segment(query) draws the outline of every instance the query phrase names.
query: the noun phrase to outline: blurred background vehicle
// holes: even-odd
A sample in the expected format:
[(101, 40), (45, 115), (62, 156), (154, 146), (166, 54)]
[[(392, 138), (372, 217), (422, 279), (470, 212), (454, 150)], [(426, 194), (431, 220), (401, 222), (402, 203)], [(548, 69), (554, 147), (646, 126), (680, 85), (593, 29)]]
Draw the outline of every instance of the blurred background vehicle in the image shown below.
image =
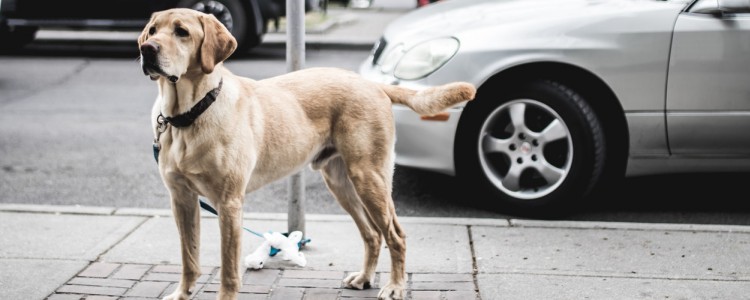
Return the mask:
[[(321, 4), (325, 6), (329, 4), (337, 5), (346, 7), (355, 8), (370, 8), (372, 5), (374, 0), (321, 0)], [(437, 2), (442, 0), (416, 0), (416, 6), (417, 8), (425, 6), (429, 4)], [(414, 1), (412, 0), (402, 0), (405, 1)]]
[(495, 194), (493, 205), (501, 211), (533, 216), (554, 216), (575, 208), (596, 191), (605, 189), (625, 176), (695, 172), (747, 172), (750, 168), (750, 5), (747, 1), (713, 0), (681, 1), (645, 1), (529, 0), (519, 1), (465, 0), (436, 3), (414, 11), (391, 23), (368, 59), (361, 64), (360, 74), (374, 81), (420, 89), (454, 81), (469, 81), (478, 87), (477, 99), (439, 116), (420, 116), (395, 105), (397, 164), (458, 176), (466, 183), (466, 190)]
[[(238, 42), (238, 52), (242, 52), (260, 44), (270, 21), (278, 22), (279, 18), (285, 15), (286, 0), (110, 0), (106, 1), (90, 0), (1, 0), (0, 8), (0, 47), (6, 50), (20, 48), (34, 40), (37, 30), (42, 27), (57, 28), (119, 30), (139, 30), (143, 28), (153, 12), (178, 7), (190, 8), (215, 15), (230, 31)], [(315, 8), (312, 0), (305, 0), (306, 11)]]

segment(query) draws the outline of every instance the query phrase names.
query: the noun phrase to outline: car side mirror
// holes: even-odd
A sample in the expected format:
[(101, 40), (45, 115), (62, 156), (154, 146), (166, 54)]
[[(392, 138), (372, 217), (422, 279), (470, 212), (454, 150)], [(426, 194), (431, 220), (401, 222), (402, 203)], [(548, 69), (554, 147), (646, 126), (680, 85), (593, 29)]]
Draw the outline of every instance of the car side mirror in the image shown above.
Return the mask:
[(746, 13), (750, 13), (750, 0), (710, 0), (706, 1), (701, 1), (697, 2), (695, 6), (689, 10), (693, 13), (705, 14), (720, 15), (727, 14)]

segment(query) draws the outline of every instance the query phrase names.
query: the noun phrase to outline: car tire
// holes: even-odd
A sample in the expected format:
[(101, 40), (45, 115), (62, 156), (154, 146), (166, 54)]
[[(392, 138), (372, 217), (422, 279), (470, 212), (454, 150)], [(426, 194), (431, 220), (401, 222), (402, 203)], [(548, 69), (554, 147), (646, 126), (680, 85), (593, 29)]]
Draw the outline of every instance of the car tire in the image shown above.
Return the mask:
[(473, 188), (479, 188), (489, 195), (490, 206), (506, 213), (534, 217), (559, 217), (578, 205), (593, 188), (601, 176), (605, 160), (605, 142), (602, 127), (593, 110), (582, 96), (566, 86), (553, 81), (534, 81), (518, 85), (512, 90), (496, 94), (478, 94), (477, 99), (469, 103), (462, 114), (456, 139), (456, 169), (458, 177)]
[(243, 53), (251, 48), (260, 44), (263, 36), (258, 36), (251, 30), (249, 24), (255, 20), (248, 20), (245, 8), (239, 0), (183, 0), (177, 5), (180, 7), (185, 7), (194, 9), (206, 13), (211, 13), (228, 29), (235, 38), (238, 46), (235, 53)]
[(30, 43), (35, 39), (38, 27), (22, 26), (17, 26), (12, 28), (0, 24), (0, 39), (3, 43), (0, 43), (0, 49), (6, 51), (10, 51), (19, 49)]

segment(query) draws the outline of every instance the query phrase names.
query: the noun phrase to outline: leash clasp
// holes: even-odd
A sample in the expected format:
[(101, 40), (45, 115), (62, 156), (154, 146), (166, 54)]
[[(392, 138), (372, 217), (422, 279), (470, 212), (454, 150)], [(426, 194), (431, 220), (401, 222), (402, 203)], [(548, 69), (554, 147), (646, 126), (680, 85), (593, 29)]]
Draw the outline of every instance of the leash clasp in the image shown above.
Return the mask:
[(158, 124), (156, 130), (157, 128), (158, 133), (162, 133), (165, 131), (168, 124), (166, 117), (165, 118), (161, 112), (157, 117), (156, 121), (157, 123)]

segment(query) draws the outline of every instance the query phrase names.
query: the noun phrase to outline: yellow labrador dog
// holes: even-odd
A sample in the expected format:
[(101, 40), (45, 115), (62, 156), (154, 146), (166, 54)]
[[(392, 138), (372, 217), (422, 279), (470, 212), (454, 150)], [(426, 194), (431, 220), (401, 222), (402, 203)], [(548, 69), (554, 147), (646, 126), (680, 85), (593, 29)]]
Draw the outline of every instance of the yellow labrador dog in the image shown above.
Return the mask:
[(403, 104), (424, 115), (436, 114), (455, 104), (473, 99), (476, 91), (474, 85), (458, 82), (418, 91), (370, 82), (349, 71), (332, 68), (313, 68), (259, 81), (235, 75), (221, 64), (235, 51), (236, 42), (229, 32), (214, 16), (187, 9), (173, 9), (154, 13), (138, 39), (141, 65), (144, 73), (157, 83), (159, 92), (151, 112), (161, 177), (170, 193), (172, 209), (180, 235), (183, 270), (179, 286), (167, 299), (187, 299), (199, 275), (199, 196), (206, 196), (218, 210), (221, 239), (221, 285), (218, 298), (235, 299), (241, 286), (241, 226), (244, 195), (272, 182), (299, 171), (308, 164), (321, 171), (328, 188), (357, 225), (365, 246), (364, 268), (343, 280), (345, 287), (359, 289), (368, 288), (373, 278), (382, 241), (388, 246), (392, 263), (389, 283), (380, 290), (379, 299), (403, 299), (405, 286), (405, 235), (397, 219), (391, 193), (394, 164), (394, 127), (391, 104)]

